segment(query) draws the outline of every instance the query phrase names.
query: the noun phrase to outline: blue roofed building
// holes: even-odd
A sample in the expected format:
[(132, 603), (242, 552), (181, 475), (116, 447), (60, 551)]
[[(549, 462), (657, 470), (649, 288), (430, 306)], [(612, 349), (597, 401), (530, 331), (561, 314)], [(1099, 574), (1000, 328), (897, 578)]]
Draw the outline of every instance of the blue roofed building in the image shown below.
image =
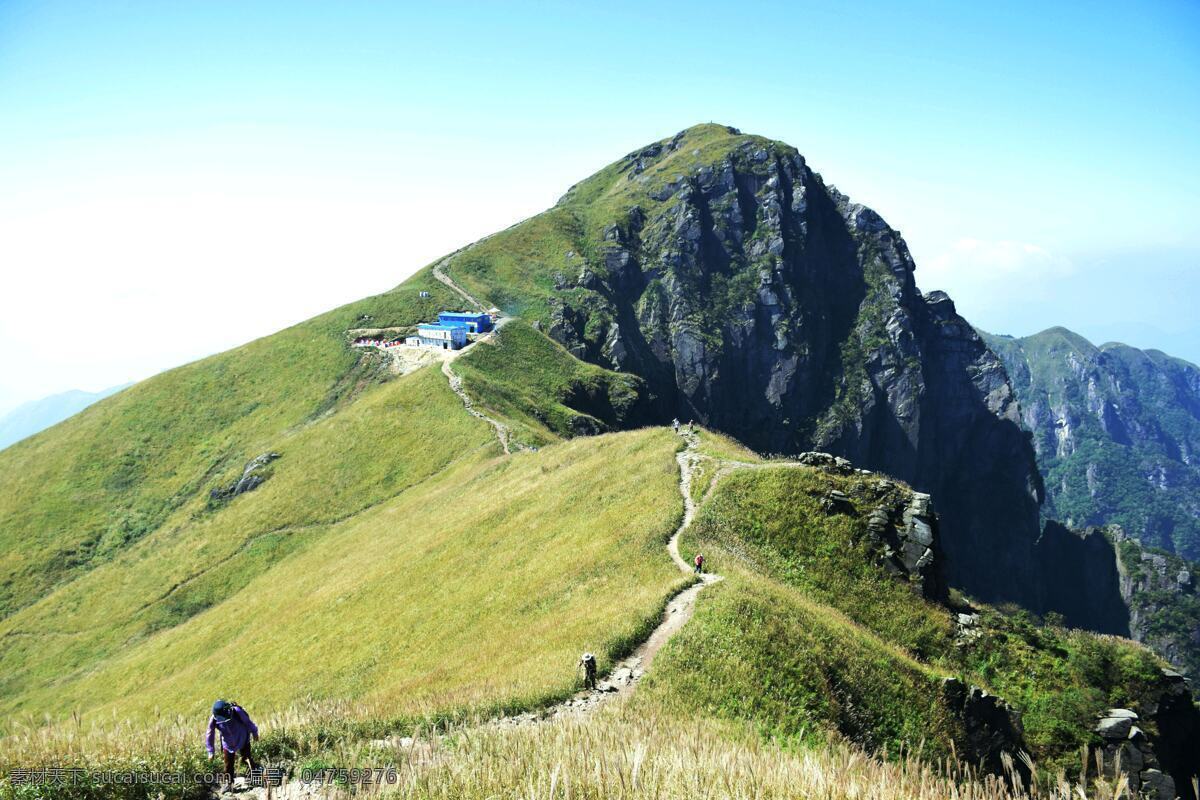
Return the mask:
[(440, 323), (423, 323), (418, 326), (416, 336), (407, 337), (406, 344), (413, 346), (436, 347), (434, 348), (457, 350), (465, 346), (467, 342), (467, 327), (462, 324), (445, 324)]
[(486, 312), (456, 312), (444, 311), (439, 313), (439, 324), (464, 324), (470, 333), (485, 333), (491, 330), (493, 326), (492, 317)]

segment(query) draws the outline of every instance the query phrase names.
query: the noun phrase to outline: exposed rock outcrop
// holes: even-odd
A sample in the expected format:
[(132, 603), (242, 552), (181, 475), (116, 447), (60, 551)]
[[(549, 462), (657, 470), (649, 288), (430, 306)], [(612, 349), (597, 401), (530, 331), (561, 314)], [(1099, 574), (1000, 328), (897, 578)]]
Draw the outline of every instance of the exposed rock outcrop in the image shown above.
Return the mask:
[(1120, 524), (1128, 534), (1148, 546), (1164, 549), (1195, 561), (1200, 560), (1200, 424), (1200, 367), (1154, 350), (1141, 350), (1114, 342), (1097, 346), (1065, 328), (1052, 328), (1024, 339), (984, 334), (986, 340), (1005, 363), (1021, 405), (1021, 424), (1030, 431), (1045, 480), (1050, 514), (1073, 526)]
[(1197, 587), (1200, 582), (1200, 567), (1171, 554), (1145, 549), (1118, 526), (1109, 526), (1101, 530), (1113, 545), (1118, 574), (1118, 591), (1129, 611), (1130, 636), (1149, 646), (1194, 679), (1200, 678), (1200, 598), (1197, 594)]
[(1098, 756), (1104, 772), (1110, 779), (1119, 771), (1127, 776), (1131, 790), (1137, 795), (1154, 800), (1195, 799), (1192, 783), (1200, 766), (1200, 720), (1182, 677), (1169, 671), (1164, 673), (1161, 685), (1150, 703), (1139, 709), (1113, 708), (1101, 713), (1093, 728), (1099, 742), (1093, 749), (1091, 764), (1095, 765)]
[(930, 599), (945, 600), (947, 589), (939, 558), (938, 520), (932, 509), (930, 495), (914, 491), (906, 504), (901, 500), (882, 503), (871, 512), (867, 519), (868, 534), (878, 540), (881, 546), (881, 562), (894, 573), (907, 576), (921, 586), (923, 595)]
[(258, 488), (269, 476), (269, 472), (266, 467), (280, 457), (280, 453), (268, 452), (258, 456), (247, 463), (241, 477), (224, 487), (213, 488), (210, 492), (210, 500), (215, 501), (224, 501)]
[(1019, 755), (1025, 748), (1020, 714), (1003, 700), (975, 686), (969, 686), (956, 678), (945, 678), (942, 683), (942, 694), (947, 707), (959, 718), (965, 733), (960, 742), (960, 756), (967, 762), (994, 774), (1004, 774), (1003, 756), (1007, 754), (1012, 760), (1013, 768), (1018, 770), (1026, 786), (1030, 776), (1028, 768)]

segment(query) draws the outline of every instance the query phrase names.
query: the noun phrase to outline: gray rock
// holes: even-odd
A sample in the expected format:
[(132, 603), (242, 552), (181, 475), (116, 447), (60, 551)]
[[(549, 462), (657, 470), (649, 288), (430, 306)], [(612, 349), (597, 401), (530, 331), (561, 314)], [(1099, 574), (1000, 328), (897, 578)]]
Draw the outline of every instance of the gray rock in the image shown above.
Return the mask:
[(1135, 720), (1139, 719), (1139, 714), (1129, 709), (1121, 708), (1112, 708), (1098, 715), (1103, 718), (1123, 718)]
[(942, 697), (947, 708), (961, 720), (966, 738), (960, 743), (959, 752), (965, 762), (982, 765), (986, 770), (995, 774), (1002, 774), (1004, 769), (1002, 754), (1007, 753), (1013, 760), (1024, 781), (1028, 781), (1030, 774), (1017, 754), (1025, 749), (1020, 714), (1001, 699), (973, 686), (969, 686), (953, 676), (942, 680)]
[(926, 547), (932, 545), (933, 541), (933, 532), (929, 523), (919, 518), (915, 518), (909, 521), (909, 526), (906, 533), (909, 538), (918, 543)]
[[(944, 563), (955, 583), (982, 600), (1013, 600), (1037, 607), (1032, 546), (1039, 536), (1038, 501), (1041, 489), (1032, 448), (1017, 424), (1021, 418), (1003, 366), (943, 294), (920, 295), (914, 280), (915, 266), (902, 237), (871, 210), (851, 203), (791, 152), (752, 140), (737, 143), (729, 155), (698, 165), (687, 174), (661, 176), (647, 167), (661, 162), (667, 141), (630, 153), (619, 166), (634, 180), (652, 176), (644, 185), (658, 202), (647, 205), (639, 231), (613, 219), (604, 235), (623, 252), (605, 256), (607, 271), (585, 295), (562, 298), (571, 308), (555, 320), (552, 335), (571, 352), (610, 367), (619, 352), (621, 371), (640, 375), (657, 404), (657, 419), (692, 418), (737, 437), (759, 452), (835, 451), (808, 464), (831, 470), (877, 469), (931, 492), (951, 538), (937, 541), (937, 528), (920, 507), (914, 513), (927, 526), (913, 524), (910, 564), (936, 573)], [(755, 284), (730, 304), (714, 304), (711, 289), (717, 277)], [(864, 276), (878, 262), (887, 267), (868, 299), (878, 307), (865, 309)], [(596, 339), (612, 320), (620, 320), (619, 341)], [(838, 369), (842, 352), (863, 353), (850, 371)]]
[[(1111, 709), (1109, 713), (1095, 725), (1094, 731), (1102, 737), (1109, 740), (1119, 740), (1127, 738), (1137, 718), (1136, 714), (1124, 709)], [(1114, 716), (1112, 712), (1125, 712)]]
[(272, 462), (280, 457), (280, 453), (270, 452), (258, 456), (247, 463), (241, 477), (225, 488), (215, 488), (210, 491), (210, 499), (214, 501), (224, 501), (253, 490), (265, 482), (268, 476), (262, 471)]
[(1165, 774), (1157, 769), (1150, 768), (1142, 770), (1140, 777), (1142, 796), (1148, 800), (1174, 800), (1177, 796), (1175, 783), (1171, 776)]

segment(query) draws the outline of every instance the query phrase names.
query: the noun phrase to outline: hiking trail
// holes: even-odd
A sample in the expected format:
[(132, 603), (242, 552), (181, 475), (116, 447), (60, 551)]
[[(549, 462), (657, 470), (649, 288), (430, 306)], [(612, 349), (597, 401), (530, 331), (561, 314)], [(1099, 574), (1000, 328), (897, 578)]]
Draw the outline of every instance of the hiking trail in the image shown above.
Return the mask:
[[(501, 422), (483, 413), (475, 408), (472, 400), (463, 388), (461, 377), (454, 373), (451, 367), (452, 358), (446, 358), (442, 363), (441, 370), (448, 380), (450, 388), (461, 400), (467, 413), (486, 422), (492, 426), (505, 454), (511, 455), (513, 444), (509, 428)], [(526, 449), (524, 445), (516, 443), (517, 448)]]
[[(582, 690), (566, 701), (541, 709), (494, 720), (487, 724), (495, 726), (517, 726), (539, 723), (559, 718), (565, 715), (577, 715), (590, 712), (614, 698), (631, 694), (650, 667), (656, 655), (666, 642), (689, 621), (694, 612), (697, 595), (705, 588), (724, 579), (720, 574), (702, 573), (697, 582), (681, 590), (669, 599), (661, 622), (631, 654), (615, 663), (607, 676), (598, 682), (595, 690)], [(683, 574), (693, 574), (693, 568), (679, 554), (679, 539), (693, 521), (697, 508), (691, 493), (691, 486), (696, 466), (701, 457), (696, 451), (699, 441), (698, 434), (680, 429), (679, 433), (687, 443), (687, 447), (675, 455), (680, 468), (679, 489), (684, 501), (684, 517), (667, 542), (667, 550), (672, 560)]]
[[(522, 725), (554, 719), (564, 714), (576, 714), (589, 711), (615, 697), (631, 693), (650, 666), (656, 653), (691, 617), (694, 611), (696, 597), (703, 588), (721, 580), (723, 576), (702, 572), (699, 581), (681, 590), (668, 601), (662, 621), (630, 655), (615, 663), (605, 679), (598, 681), (596, 689), (580, 691), (569, 700), (539, 710), (493, 720), (490, 725)], [(700, 456), (696, 451), (699, 441), (697, 433), (680, 427), (677, 432), (688, 444), (675, 456), (680, 468), (679, 488), (684, 501), (684, 518), (667, 542), (667, 550), (672, 560), (683, 574), (692, 574), (693, 568), (679, 555), (679, 538), (693, 520), (697, 507), (691, 493), (691, 484)], [(506, 454), (511, 454), (514, 445), (509, 428), (501, 422), (477, 410), (472, 400), (462, 387), (462, 379), (450, 368), (456, 353), (442, 361), (442, 370), (449, 382), (450, 387), (461, 400), (467, 412), (491, 424)], [(468, 247), (439, 261), (432, 269), (434, 277), (478, 310), (486, 310), (483, 303), (453, 281), (442, 269)], [(508, 320), (502, 318), (496, 328)]]
[[(461, 354), (479, 342), (490, 340), (494, 335), (510, 318), (501, 316), (491, 332), (462, 350), (449, 354), (442, 362), (442, 372), (447, 377), (451, 390), (459, 397), (468, 413), (490, 424), (493, 428), (505, 454), (510, 456), (514, 447), (524, 450), (529, 448), (512, 439), (510, 429), (501, 422), (477, 410), (472, 400), (463, 388), (461, 377), (455, 374), (451, 367), (451, 362)], [(434, 277), (479, 311), (487, 311), (487, 306), (456, 283), (443, 271), (443, 267), (455, 257), (475, 245), (471, 245), (443, 259), (433, 266), (432, 271)]]

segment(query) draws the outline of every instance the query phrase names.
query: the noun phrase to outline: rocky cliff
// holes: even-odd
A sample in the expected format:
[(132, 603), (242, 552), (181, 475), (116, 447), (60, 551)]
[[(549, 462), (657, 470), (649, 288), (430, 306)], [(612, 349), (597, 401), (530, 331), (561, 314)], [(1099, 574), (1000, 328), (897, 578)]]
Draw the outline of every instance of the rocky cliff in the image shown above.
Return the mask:
[(1064, 328), (1055, 328), (1022, 339), (984, 334), (985, 339), (1005, 363), (1021, 405), (1021, 423), (1031, 433), (1047, 489), (1046, 513), (1074, 526), (1117, 524), (1143, 544), (1200, 560), (1200, 384), (1200, 367), (1153, 350), (1143, 351), (1120, 344), (1095, 345)]
[(600, 197), (605, 203), (601, 240), (572, 275), (559, 275), (549, 301), (549, 333), (582, 358), (645, 377), (663, 419), (678, 415), (726, 431), (759, 451), (795, 453), (816, 448), (843, 456), (859, 465), (895, 475), (939, 499), (949, 581), (984, 599), (1039, 603), (1033, 554), (1042, 490), (1032, 448), (1021, 429), (1018, 408), (1002, 365), (943, 293), (921, 294), (914, 280), (914, 263), (902, 237), (869, 208), (853, 203), (811, 170), (789, 145), (702, 125), (638, 151), (566, 195), (559, 206), (594, 221)]
[(1196, 595), (1200, 582), (1200, 567), (1168, 553), (1146, 549), (1131, 538), (1118, 526), (1111, 526), (1104, 531), (1114, 546), (1119, 574), (1118, 590), (1129, 611), (1130, 636), (1149, 646), (1194, 679), (1200, 675), (1200, 598)]

